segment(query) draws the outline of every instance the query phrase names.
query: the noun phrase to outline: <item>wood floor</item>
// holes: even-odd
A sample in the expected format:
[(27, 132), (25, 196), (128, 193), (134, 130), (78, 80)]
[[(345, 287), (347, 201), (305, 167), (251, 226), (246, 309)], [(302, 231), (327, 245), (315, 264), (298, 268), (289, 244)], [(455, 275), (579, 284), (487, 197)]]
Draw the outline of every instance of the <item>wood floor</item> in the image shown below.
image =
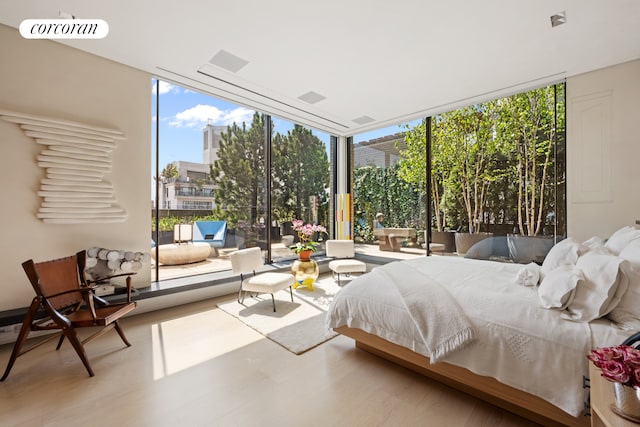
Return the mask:
[[(298, 357), (216, 308), (216, 302), (230, 298), (219, 298), (130, 317), (123, 320), (123, 327), (133, 346), (127, 349), (114, 331), (87, 345), (87, 351), (96, 375), (91, 379), (69, 344), (65, 343), (60, 351), (55, 351), (55, 340), (19, 358), (7, 380), (0, 384), (0, 425), (5, 426), (301, 426), (531, 426), (535, 424), (354, 348), (353, 340), (340, 336)], [(0, 373), (4, 370), (11, 351), (11, 345), (0, 346)]]

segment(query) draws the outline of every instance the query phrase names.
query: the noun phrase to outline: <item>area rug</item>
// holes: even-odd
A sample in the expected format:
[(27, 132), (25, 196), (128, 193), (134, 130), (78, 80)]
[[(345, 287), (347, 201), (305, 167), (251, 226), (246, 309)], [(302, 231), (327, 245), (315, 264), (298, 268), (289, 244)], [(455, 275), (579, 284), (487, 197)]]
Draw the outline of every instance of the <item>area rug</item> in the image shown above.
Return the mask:
[(329, 305), (340, 288), (334, 280), (329, 275), (320, 277), (313, 285), (313, 292), (306, 287), (300, 287), (293, 290), (293, 303), (288, 289), (280, 291), (275, 294), (277, 312), (274, 313), (270, 294), (261, 294), (256, 297), (247, 296), (242, 304), (235, 300), (217, 304), (221, 310), (237, 318), (247, 325), (295, 354), (301, 354), (336, 336), (335, 332), (325, 329), (325, 315)]

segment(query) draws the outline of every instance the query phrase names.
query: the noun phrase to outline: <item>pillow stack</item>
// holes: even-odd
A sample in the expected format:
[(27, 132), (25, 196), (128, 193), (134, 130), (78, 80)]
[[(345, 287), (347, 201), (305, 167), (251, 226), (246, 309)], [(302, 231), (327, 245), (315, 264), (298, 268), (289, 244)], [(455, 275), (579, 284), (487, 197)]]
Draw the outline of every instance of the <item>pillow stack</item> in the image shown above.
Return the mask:
[(596, 237), (580, 243), (571, 238), (561, 241), (550, 250), (542, 265), (540, 273), (541, 281), (538, 291), (540, 305), (545, 308), (564, 310), (563, 317), (574, 321), (587, 322), (604, 316), (608, 317), (624, 329), (640, 329), (640, 230), (630, 227), (623, 227), (612, 235), (606, 242)]

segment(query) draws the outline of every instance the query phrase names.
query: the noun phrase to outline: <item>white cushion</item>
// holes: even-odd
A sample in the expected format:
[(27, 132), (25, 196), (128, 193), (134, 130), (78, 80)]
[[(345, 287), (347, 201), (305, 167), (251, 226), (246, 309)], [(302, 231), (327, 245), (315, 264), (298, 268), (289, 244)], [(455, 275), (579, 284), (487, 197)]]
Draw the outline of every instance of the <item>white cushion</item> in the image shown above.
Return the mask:
[(258, 269), (264, 265), (264, 260), (262, 256), (262, 253), (259, 247), (250, 248), (234, 251), (229, 256), (232, 266), (233, 273), (248, 273)]
[(326, 255), (330, 257), (343, 258), (351, 258), (355, 256), (355, 251), (354, 244), (353, 240), (343, 240), (326, 240)]
[(586, 252), (586, 248), (574, 239), (569, 237), (559, 242), (550, 249), (543, 262), (541, 269), (541, 280), (550, 272), (561, 265), (575, 265), (581, 255)]
[(273, 293), (291, 286), (294, 282), (293, 274), (285, 273), (265, 272), (251, 277), (243, 282), (243, 290), (255, 292), (268, 293)]
[(574, 298), (576, 288), (579, 281), (583, 280), (583, 275), (581, 271), (574, 266), (568, 265), (563, 265), (558, 267), (546, 275), (540, 284), (538, 291), (539, 302), (542, 307), (552, 309), (564, 309), (571, 304)]
[(573, 299), (567, 308), (568, 314), (562, 316), (577, 321), (588, 322), (608, 314), (617, 306), (628, 287), (628, 281), (626, 275), (620, 271), (621, 264), (625, 262), (622, 258), (612, 255), (606, 255), (594, 253), (587, 253), (579, 258), (576, 267), (584, 274), (584, 279), (578, 285)]
[(343, 259), (341, 260), (334, 260), (329, 262), (329, 268), (336, 273), (366, 272), (366, 264), (360, 261), (351, 259)]
[(605, 246), (616, 255), (622, 252), (623, 249), (630, 243), (635, 240), (640, 240), (640, 230), (630, 226), (625, 226), (613, 233), (610, 238), (606, 241)]
[(628, 289), (618, 306), (614, 308), (608, 317), (624, 330), (640, 329), (640, 240), (634, 240), (625, 246), (618, 256), (627, 262), (621, 268), (626, 275), (629, 281)]

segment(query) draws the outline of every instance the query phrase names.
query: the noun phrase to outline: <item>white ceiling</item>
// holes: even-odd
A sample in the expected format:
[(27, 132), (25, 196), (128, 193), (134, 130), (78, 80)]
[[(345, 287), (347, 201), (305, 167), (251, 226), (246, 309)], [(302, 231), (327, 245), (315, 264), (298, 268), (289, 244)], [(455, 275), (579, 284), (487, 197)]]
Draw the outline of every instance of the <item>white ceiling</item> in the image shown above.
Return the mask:
[[(269, 0), (180, 0), (25, 0), (0, 2), (0, 22), (17, 28), (22, 20), (32, 18), (58, 18), (60, 10), (81, 18), (104, 19), (111, 27), (108, 36), (101, 40), (71, 40), (64, 43), (148, 72), (157, 77), (336, 135), (351, 135), (530, 88), (603, 67), (640, 58), (640, 0), (394, 0)], [(207, 63), (221, 49), (249, 62), (235, 73)], [(297, 98), (311, 90), (327, 98), (314, 104), (305, 103)], [(565, 11), (568, 23), (552, 29), (550, 15)], [(366, 115), (375, 121), (362, 125), (353, 121)]]

